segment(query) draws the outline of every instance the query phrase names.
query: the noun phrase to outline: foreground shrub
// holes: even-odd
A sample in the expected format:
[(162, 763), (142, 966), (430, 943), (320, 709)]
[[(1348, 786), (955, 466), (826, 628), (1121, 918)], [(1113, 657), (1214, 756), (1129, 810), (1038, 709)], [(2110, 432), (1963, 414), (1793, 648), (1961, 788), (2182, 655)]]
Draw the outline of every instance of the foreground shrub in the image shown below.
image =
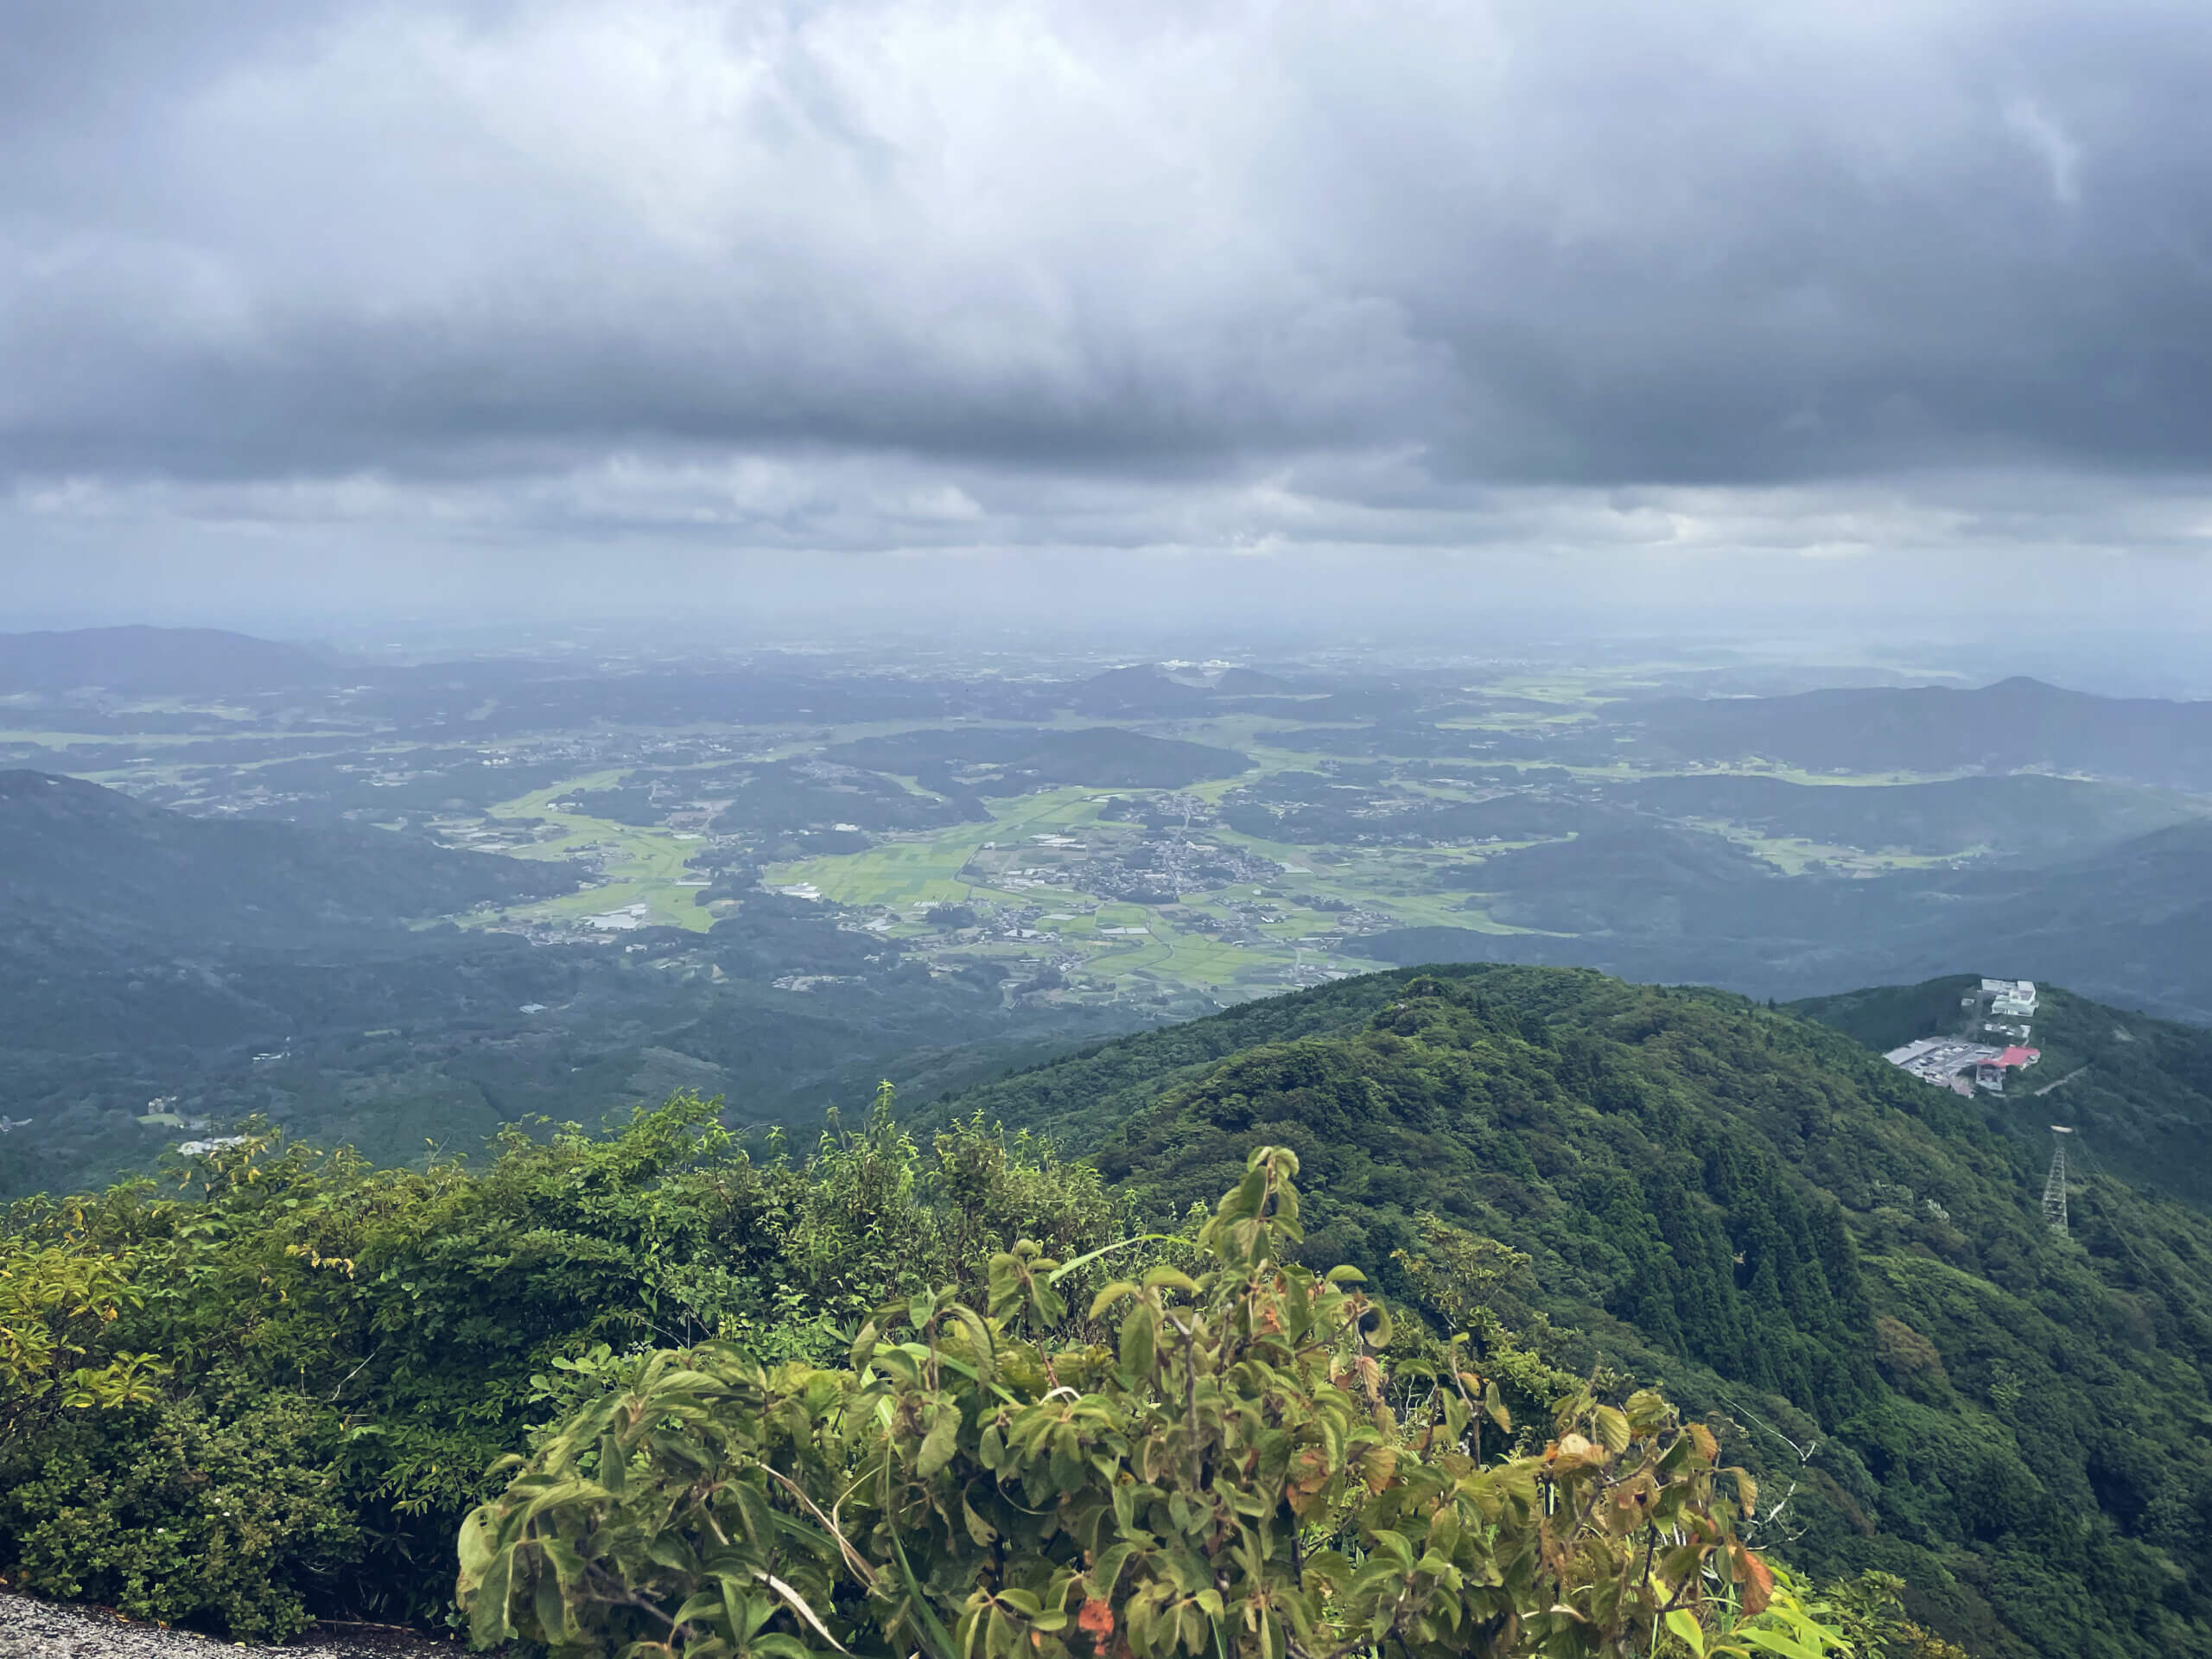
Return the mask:
[(1053, 1351), (1023, 1333), (1063, 1325), (1062, 1267), (1026, 1243), (994, 1258), (985, 1313), (946, 1293), (914, 1294), (863, 1326), (844, 1367), (760, 1363), (725, 1342), (654, 1352), (567, 1420), (461, 1529), (459, 1593), (480, 1645), (519, 1636), (565, 1654), (789, 1659), (825, 1650), (952, 1658), (1333, 1659), (1359, 1650), (1438, 1659), (1470, 1655), (1821, 1654), (1844, 1649), (1732, 1532), (1756, 1497), (1747, 1474), (1717, 1469), (1713, 1437), (1647, 1391), (1613, 1408), (1581, 1392), (1563, 1402), (1541, 1455), (1499, 1456), (1510, 1424), (1496, 1384), (1460, 1363), (1384, 1372), (1389, 1320), (1348, 1268), (1319, 1276), (1284, 1259), (1300, 1239), (1294, 1154), (1262, 1147), (1201, 1232), (1198, 1275), (1166, 1265), (1098, 1292), (1090, 1337)]
[(598, 1392), (601, 1359), (619, 1369), (639, 1349), (719, 1338), (772, 1359), (834, 1361), (869, 1309), (922, 1286), (959, 1281), (984, 1300), (983, 1262), (1023, 1236), (1076, 1255), (1122, 1233), (1121, 1208), (1089, 1167), (1063, 1163), (1041, 1145), (969, 1122), (920, 1147), (893, 1122), (887, 1089), (861, 1128), (829, 1133), (803, 1160), (770, 1143), (756, 1159), (718, 1125), (715, 1103), (681, 1096), (601, 1140), (568, 1126), (506, 1134), (488, 1162), (391, 1171), (261, 1133), (92, 1197), (32, 1199), (0, 1210), (0, 1578), (48, 1594), (96, 1597), (142, 1618), (188, 1622), (251, 1639), (282, 1636), (314, 1615), (440, 1624), (450, 1618), (454, 1528), (505, 1482), (486, 1475), (496, 1459), (531, 1446), (532, 1427)]
[(60, 1598), (90, 1597), (138, 1619), (170, 1623), (214, 1618), (241, 1638), (276, 1641), (312, 1622), (304, 1591), (332, 1585), (356, 1557), (359, 1531), (334, 1494), (337, 1434), (329, 1412), (296, 1395), (271, 1395), (226, 1418), (189, 1399), (77, 1416), (47, 1437), (35, 1460), (8, 1469), (0, 1523), (16, 1541), (14, 1578), (19, 1586)]

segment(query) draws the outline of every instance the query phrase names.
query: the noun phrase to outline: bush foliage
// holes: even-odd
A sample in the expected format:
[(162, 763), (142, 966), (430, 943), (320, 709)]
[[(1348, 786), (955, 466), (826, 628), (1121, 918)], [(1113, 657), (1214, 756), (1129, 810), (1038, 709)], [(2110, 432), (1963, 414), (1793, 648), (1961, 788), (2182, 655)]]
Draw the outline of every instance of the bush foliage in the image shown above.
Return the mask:
[(480, 1172), (444, 1161), (417, 1171), (381, 1170), (264, 1135), (178, 1166), (168, 1183), (131, 1182), (86, 1200), (18, 1204), (0, 1238), (0, 1572), (20, 1587), (108, 1601), (136, 1618), (206, 1622), (245, 1637), (283, 1637), (322, 1615), (441, 1621), (451, 1605), (453, 1531), (464, 1512), (499, 1488), (486, 1470), (594, 1387), (611, 1355), (717, 1338), (772, 1361), (833, 1358), (868, 1311), (912, 1286), (949, 1282), (981, 1299), (982, 1262), (1022, 1237), (1070, 1255), (1118, 1236), (1122, 1208), (1089, 1168), (971, 1122), (919, 1147), (893, 1122), (887, 1094), (861, 1130), (827, 1134), (808, 1158), (750, 1154), (715, 1125), (713, 1105), (682, 1096), (604, 1140), (562, 1128), (537, 1139), (514, 1132)]
[(1384, 1369), (1390, 1320), (1348, 1267), (1319, 1276), (1282, 1258), (1300, 1239), (1294, 1154), (1262, 1147), (1197, 1237), (1198, 1275), (1166, 1264), (1099, 1290), (1072, 1345), (1043, 1344), (1019, 1333), (1066, 1325), (1060, 1266), (1027, 1239), (991, 1261), (988, 1313), (945, 1289), (887, 1306), (860, 1331), (846, 1366), (761, 1365), (730, 1344), (656, 1352), (569, 1420), (461, 1531), (460, 1592), (480, 1645), (520, 1634), (556, 1651), (687, 1659), (793, 1658), (823, 1649), (961, 1659), (1307, 1656), (1394, 1650), (1415, 1659), (1455, 1656), (1821, 1653), (1846, 1649), (1840, 1632), (1775, 1587), (1773, 1572), (1732, 1532), (1756, 1491), (1741, 1469), (1719, 1479), (1715, 1437), (1643, 1390), (1616, 1409), (1577, 1389), (1559, 1404), (1558, 1433), (1540, 1454), (1484, 1458), (1511, 1425), (1496, 1385), (1457, 1362)]

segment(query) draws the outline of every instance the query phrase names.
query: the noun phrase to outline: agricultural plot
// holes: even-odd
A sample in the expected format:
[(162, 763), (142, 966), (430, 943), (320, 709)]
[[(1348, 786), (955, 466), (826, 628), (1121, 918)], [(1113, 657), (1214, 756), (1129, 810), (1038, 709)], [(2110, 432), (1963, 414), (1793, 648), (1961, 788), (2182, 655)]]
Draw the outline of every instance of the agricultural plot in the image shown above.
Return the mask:
[[(1269, 846), (1211, 824), (1192, 833), (1192, 842), (1246, 851), (1287, 868), (1284, 873), (1205, 888), (1178, 888), (1176, 905), (1118, 902), (1109, 893), (1081, 887), (1082, 871), (1104, 849), (1134, 847), (1141, 838), (1131, 824), (1106, 819), (1109, 804), (1167, 800), (1166, 793), (1061, 789), (993, 803), (994, 821), (928, 835), (892, 838), (864, 852), (808, 859), (771, 867), (765, 885), (887, 913), (893, 937), (922, 938), (934, 931), (921, 918), (934, 905), (976, 906), (1014, 920), (1014, 947), (1067, 964), (1077, 979), (1095, 986), (1155, 983), (1181, 987), (1216, 997), (1259, 994), (1330, 974), (1363, 970), (1372, 964), (1358, 955), (1357, 937), (1341, 931), (1342, 911), (1309, 908), (1292, 898), (1293, 890), (1370, 914), (1378, 925), (1425, 922), (1446, 915), (1452, 900), (1415, 892), (1427, 870), (1418, 861), (1359, 861), (1319, 869), (1305, 862), (1299, 849)], [(1198, 784), (1176, 798), (1217, 803), (1236, 779)], [(957, 950), (1002, 954), (979, 941)], [(1465, 911), (1447, 912), (1465, 925)]]
[(1992, 849), (1986, 844), (1962, 849), (1955, 855), (1923, 855), (1893, 850), (1873, 852), (1845, 845), (1819, 842), (1806, 838), (1770, 836), (1726, 822), (1684, 820), (1689, 823), (1713, 830), (1776, 867), (1784, 874), (1797, 875), (1816, 873), (1869, 876), (1901, 870), (1943, 868), (1989, 855)]
[(488, 816), (491, 821), (534, 817), (557, 832), (512, 852), (512, 856), (543, 860), (583, 856), (597, 863), (601, 878), (582, 892), (505, 912), (505, 920), (575, 926), (594, 916), (622, 913), (640, 904), (645, 907), (639, 919), (644, 924), (704, 931), (711, 923), (710, 912), (696, 903), (698, 887), (681, 885), (690, 877), (689, 861), (697, 853), (699, 837), (660, 828), (641, 827), (557, 810), (556, 804), (579, 792), (613, 786), (623, 774), (617, 770), (582, 775), (498, 804)]

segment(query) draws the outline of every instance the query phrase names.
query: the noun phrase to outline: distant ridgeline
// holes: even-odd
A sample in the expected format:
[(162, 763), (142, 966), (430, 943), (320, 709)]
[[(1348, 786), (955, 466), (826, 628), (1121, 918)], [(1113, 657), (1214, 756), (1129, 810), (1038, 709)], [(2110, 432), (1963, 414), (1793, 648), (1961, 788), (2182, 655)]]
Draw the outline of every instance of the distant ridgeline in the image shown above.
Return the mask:
[[(1786, 1511), (1790, 1554), (1822, 1571), (1875, 1566), (1904, 1576), (1923, 1611), (1980, 1653), (2063, 1656), (2212, 1653), (2212, 1218), (2115, 1179), (2156, 1173), (2169, 1193), (2212, 1199), (2212, 1037), (2046, 990), (2037, 1024), (2046, 1079), (2089, 1066), (2059, 1096), (2094, 1161), (2074, 1192), (2072, 1236), (2049, 1233), (2038, 1211), (2050, 1112), (2021, 1096), (1965, 1100), (1908, 1076), (1838, 1032), (1719, 993), (1634, 987), (1591, 973), (1491, 966), (1376, 976), (1136, 1036), (950, 1098), (938, 1109), (1044, 1128), (1095, 1154), (1102, 1170), (1164, 1219), (1215, 1190), (1255, 1145), (1290, 1145), (1306, 1169), (1309, 1257), (1358, 1263), (1392, 1296), (1423, 1304), (1424, 1215), (1503, 1242), (1531, 1259), (1503, 1300), (1548, 1315), (1567, 1363), (1614, 1367), (1731, 1418)], [(1883, 1046), (1957, 1021), (1963, 978), (1807, 1007)]]

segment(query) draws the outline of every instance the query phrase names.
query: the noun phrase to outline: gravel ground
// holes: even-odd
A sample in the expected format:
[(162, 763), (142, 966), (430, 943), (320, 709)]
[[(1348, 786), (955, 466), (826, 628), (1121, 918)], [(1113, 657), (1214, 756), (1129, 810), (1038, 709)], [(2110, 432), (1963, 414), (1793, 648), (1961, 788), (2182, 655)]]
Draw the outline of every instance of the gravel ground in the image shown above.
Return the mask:
[[(238, 1646), (215, 1637), (124, 1621), (111, 1612), (82, 1605), (54, 1604), (0, 1592), (0, 1659), (212, 1659), (219, 1653), (238, 1653)], [(316, 1656), (316, 1659), (427, 1659), (432, 1655), (454, 1659), (468, 1651), (459, 1643), (440, 1643), (378, 1629), (320, 1627), (272, 1651)]]

